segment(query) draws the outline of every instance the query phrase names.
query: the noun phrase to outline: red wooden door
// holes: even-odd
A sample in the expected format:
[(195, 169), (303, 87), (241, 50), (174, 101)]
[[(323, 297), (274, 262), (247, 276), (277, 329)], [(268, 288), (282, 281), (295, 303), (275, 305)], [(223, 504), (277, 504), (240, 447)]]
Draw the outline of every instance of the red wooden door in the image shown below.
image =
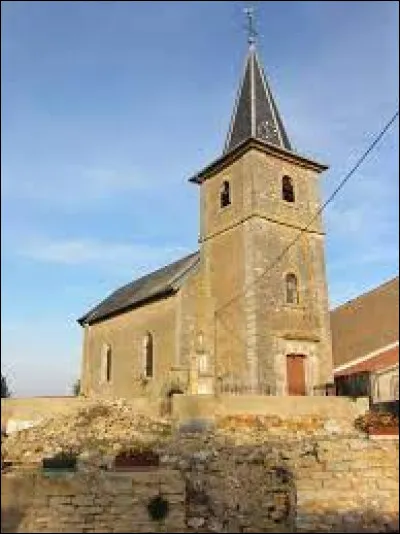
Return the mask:
[(305, 359), (304, 355), (292, 354), (287, 356), (287, 385), (288, 395), (306, 396), (305, 379)]

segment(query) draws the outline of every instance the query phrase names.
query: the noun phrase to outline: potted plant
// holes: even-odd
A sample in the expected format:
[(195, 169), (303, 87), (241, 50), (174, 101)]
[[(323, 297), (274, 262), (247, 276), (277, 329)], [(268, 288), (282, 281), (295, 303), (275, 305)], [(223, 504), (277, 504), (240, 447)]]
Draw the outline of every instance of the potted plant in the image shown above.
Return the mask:
[(399, 422), (397, 417), (389, 413), (381, 412), (368, 412), (356, 419), (355, 427), (371, 435), (384, 436), (399, 435)]
[(77, 456), (74, 452), (70, 451), (62, 451), (51, 457), (47, 457), (42, 459), (42, 466), (43, 470), (48, 472), (75, 471), (77, 463)]
[(3, 455), (1, 453), (1, 471), (2, 471), (12, 466), (12, 462), (3, 459)]
[(114, 468), (117, 470), (134, 470), (142, 468), (157, 467), (159, 466), (159, 455), (150, 449), (135, 449), (134, 448), (123, 451), (116, 456), (114, 462)]

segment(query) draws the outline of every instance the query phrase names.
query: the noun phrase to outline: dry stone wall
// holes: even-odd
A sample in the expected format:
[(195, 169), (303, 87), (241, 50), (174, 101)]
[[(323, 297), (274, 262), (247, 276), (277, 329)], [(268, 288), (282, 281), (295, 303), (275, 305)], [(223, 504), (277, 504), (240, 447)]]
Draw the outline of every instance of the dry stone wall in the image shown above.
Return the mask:
[(158, 532), (182, 532), (184, 528), (184, 485), (180, 474), (172, 470), (160, 470), (154, 471), (129, 473), (85, 472), (46, 475), (37, 472), (25, 473), (19, 472), (6, 475), (2, 481), (2, 532), (153, 532), (155, 522), (151, 520), (148, 508), (152, 501), (162, 495), (163, 501), (168, 503), (168, 514), (162, 523), (157, 522)]
[[(317, 438), (259, 439), (245, 439), (243, 428), (229, 436), (216, 430), (200, 433), (179, 433), (159, 447), (160, 467), (141, 471), (120, 473), (103, 471), (81, 464), (81, 471), (49, 478), (40, 472), (30, 473), (19, 470), (2, 474), (2, 532), (295, 532), (393, 532), (398, 530), (399, 491), (398, 486), (398, 441), (376, 442), (358, 434), (322, 436)], [(162, 521), (152, 520), (147, 505), (158, 496), (168, 503), (168, 512)]]

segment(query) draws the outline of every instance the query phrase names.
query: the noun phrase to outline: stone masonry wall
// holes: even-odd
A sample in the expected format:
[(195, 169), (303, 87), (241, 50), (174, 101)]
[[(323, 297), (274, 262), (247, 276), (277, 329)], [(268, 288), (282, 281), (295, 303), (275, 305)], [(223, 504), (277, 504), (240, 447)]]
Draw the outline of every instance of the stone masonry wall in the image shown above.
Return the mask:
[[(120, 473), (97, 471), (85, 471), (48, 478), (41, 473), (11, 472), (2, 475), (2, 532), (237, 532), (394, 532), (398, 527), (399, 495), (398, 442), (375, 442), (361, 436), (343, 435), (312, 439), (272, 440), (246, 443), (244, 430), (239, 428), (236, 439), (212, 433), (182, 434), (159, 448), (161, 466), (144, 471)], [(168, 502), (169, 511), (163, 521), (151, 520), (147, 508), (150, 500), (159, 495)]]
[[(201, 203), (200, 250), (202, 260), (201, 265), (204, 287), (204, 302), (200, 305), (208, 310), (202, 318), (204, 322), (200, 327), (205, 335), (205, 343), (213, 358), (216, 375), (230, 381), (246, 376), (246, 356), (247, 330), (246, 319), (242, 300), (224, 308), (223, 317), (214, 313), (242, 290), (245, 283), (245, 271), (244, 228), (242, 223), (247, 209), (244, 202), (243, 159), (239, 159), (201, 185), (200, 190)], [(224, 180), (230, 181), (231, 204), (221, 210), (220, 203), (220, 191)]]
[[(1, 421), (2, 427), (6, 432), (10, 434), (16, 430), (36, 425), (51, 418), (70, 415), (71, 419), (75, 417), (78, 410), (85, 410), (88, 405), (88, 399), (81, 396), (75, 397), (60, 397), (56, 398), (40, 397), (14, 398), (1, 399)], [(162, 400), (158, 399), (148, 399), (144, 397), (133, 397), (124, 401), (131, 411), (137, 415), (153, 416), (159, 416), (163, 405)]]
[(170, 532), (181, 531), (184, 527), (184, 484), (178, 472), (162, 469), (155, 471), (128, 473), (86, 472), (45, 475), (39, 472), (15, 472), (2, 477), (2, 532), (154, 532), (154, 524), (146, 508), (151, 499), (156, 497), (161, 493), (169, 504), (169, 513), (163, 524), (159, 526), (159, 532)]
[[(100, 395), (107, 397), (128, 398), (143, 396), (156, 398), (164, 395), (168, 385), (168, 379), (171, 368), (176, 363), (176, 295), (154, 302), (95, 324), (85, 327), (84, 338), (84, 349), (82, 369), (82, 383), (83, 393), (89, 396)], [(143, 341), (147, 332), (151, 332), (153, 336), (154, 370), (154, 377), (146, 382), (142, 380), (144, 369), (144, 358)], [(112, 356), (111, 380), (107, 383), (101, 377), (103, 345), (110, 344)]]
[[(239, 387), (277, 395), (288, 395), (286, 364), (287, 355), (292, 353), (305, 355), (305, 373), (306, 393), (311, 396), (315, 387), (332, 381), (332, 359), (328, 297), (326, 280), (322, 223), (320, 215), (307, 227), (320, 204), (318, 171), (297, 162), (251, 149), (239, 159), (219, 170), (201, 185), (201, 207), (202, 215), (200, 240), (205, 284), (210, 293), (209, 308), (216, 313), (209, 325), (202, 327), (212, 341), (218, 379), (239, 383)], [(285, 275), (294, 272), (298, 281), (299, 303), (287, 304), (285, 293)], [(285, 174), (292, 178), (295, 191), (295, 203), (289, 203), (282, 199), (282, 179)], [(219, 194), (224, 180), (229, 180), (231, 191), (231, 205), (220, 208)], [(274, 262), (306, 226), (307, 230), (295, 244), (289, 248), (279, 262)]]
[[(250, 247), (253, 253), (252, 266), (256, 278), (268, 270), (256, 285), (256, 300), (254, 313), (256, 317), (255, 341), (261, 372), (266, 382), (271, 376), (275, 383), (275, 394), (287, 395), (286, 368), (286, 354), (298, 353), (306, 355), (305, 372), (306, 390), (309, 395), (314, 387), (332, 380), (332, 359), (329, 318), (329, 312), (324, 253), (324, 237), (320, 215), (295, 244), (289, 246), (315, 214), (320, 204), (318, 176), (316, 171), (253, 151), (248, 154), (248, 172), (252, 177), (254, 217), (249, 231)], [(286, 273), (294, 273), (298, 281), (299, 302), (295, 304), (286, 304), (285, 291), (285, 277)], [(282, 200), (282, 178), (285, 174), (291, 177), (295, 190), (295, 203), (289, 203)], [(272, 262), (290, 246), (278, 263)]]

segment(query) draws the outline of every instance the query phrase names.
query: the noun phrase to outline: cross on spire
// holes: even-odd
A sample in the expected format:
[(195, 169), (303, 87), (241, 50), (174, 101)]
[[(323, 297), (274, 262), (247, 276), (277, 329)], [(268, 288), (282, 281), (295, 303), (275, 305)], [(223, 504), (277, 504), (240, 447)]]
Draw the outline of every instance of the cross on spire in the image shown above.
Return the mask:
[(246, 28), (248, 33), (248, 42), (250, 46), (254, 45), (256, 36), (257, 36), (257, 32), (255, 28), (254, 17), (254, 8), (251, 6), (244, 8), (244, 12), (247, 17), (247, 24)]

